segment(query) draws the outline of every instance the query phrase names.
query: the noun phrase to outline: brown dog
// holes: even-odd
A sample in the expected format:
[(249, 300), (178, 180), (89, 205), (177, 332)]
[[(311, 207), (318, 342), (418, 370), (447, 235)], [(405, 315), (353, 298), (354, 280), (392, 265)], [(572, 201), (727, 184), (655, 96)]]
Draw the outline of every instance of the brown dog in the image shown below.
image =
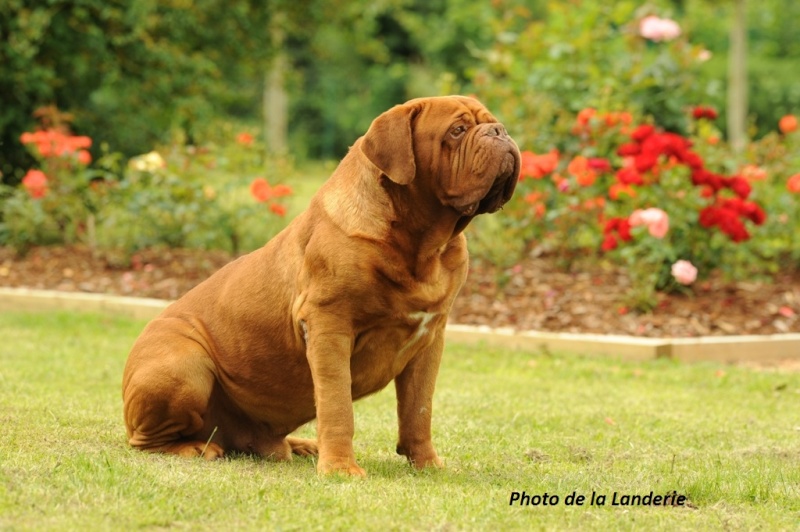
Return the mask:
[[(292, 454), (319, 455), (317, 471), (365, 475), (354, 456), (352, 440), (354, 434), (353, 401), (382, 389), (394, 379), (398, 401), (399, 435), (397, 451), (418, 468), (442, 465), (431, 442), (431, 408), (448, 312), (466, 276), (468, 255), (463, 229), (478, 214), (497, 211), (512, 195), (520, 168), (519, 150), (500, 123), (475, 99), (457, 96), (411, 100), (380, 115), (352, 148), (303, 213), (261, 249), (233, 261), (174, 303), (146, 327), (130, 353), (123, 379), (124, 413), (130, 445), (139, 449), (214, 459), (230, 449), (288, 461)], [(291, 432), (316, 417), (318, 441), (287, 437)]]

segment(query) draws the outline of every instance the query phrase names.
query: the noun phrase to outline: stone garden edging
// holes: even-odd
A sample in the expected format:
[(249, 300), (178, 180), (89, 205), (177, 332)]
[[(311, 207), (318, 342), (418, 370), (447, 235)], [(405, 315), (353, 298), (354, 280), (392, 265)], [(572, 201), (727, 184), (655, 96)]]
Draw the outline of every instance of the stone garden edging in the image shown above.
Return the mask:
[[(800, 359), (800, 333), (795, 333), (759, 336), (723, 336), (688, 338), (643, 338), (615, 335), (557, 333), (534, 331), (515, 331), (509, 328), (494, 329), (484, 326), (472, 326), (449, 324), (446, 331), (446, 339), (451, 342), (502, 347), (543, 353), (564, 351), (593, 355), (608, 355), (631, 360), (642, 360), (666, 357), (684, 361), (714, 360), (724, 362), (750, 361), (759, 362), (787, 359)], [(172, 302), (166, 300), (87, 293), (0, 287), (0, 311), (38, 311), (59, 310), (108, 313), (138, 319), (152, 319)]]

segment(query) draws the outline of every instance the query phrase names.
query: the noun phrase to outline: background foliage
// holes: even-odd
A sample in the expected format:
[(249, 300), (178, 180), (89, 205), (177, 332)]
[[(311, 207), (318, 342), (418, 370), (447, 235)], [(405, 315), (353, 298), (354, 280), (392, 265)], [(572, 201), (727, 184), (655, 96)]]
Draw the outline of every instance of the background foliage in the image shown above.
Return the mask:
[[(550, 95), (533, 94), (522, 100), (547, 115), (554, 108), (575, 110), (603, 99), (627, 102), (664, 118), (658, 121), (669, 128), (683, 125), (670, 123), (680, 99), (703, 94), (708, 102), (723, 108), (730, 1), (695, 0), (609, 3), (592, 0), (564, 3), (541, 0), (478, 2), (462, 0), (335, 0), (331, 1), (177, 0), (164, 1), (48, 0), (32, 4), (23, 0), (9, 0), (0, 6), (0, 93), (3, 102), (0, 117), (2, 171), (7, 181), (21, 178), (20, 171), (32, 163), (16, 139), (33, 125), (32, 111), (49, 103), (73, 114), (76, 132), (95, 138), (95, 154), (105, 143), (128, 156), (144, 153), (176, 136), (198, 143), (212, 137), (218, 117), (239, 118), (257, 124), (265, 73), (276, 50), (269, 31), (277, 19), (286, 38), (281, 48), (289, 58), (290, 129), (292, 153), (305, 157), (339, 157), (379, 111), (410, 97), (451, 92), (481, 92), (489, 79), (502, 82), (524, 80)], [(791, 26), (800, 9), (793, 0), (769, 0), (749, 5), (751, 107), (755, 133), (767, 133), (781, 115), (800, 106), (800, 90), (794, 82), (791, 65), (800, 51), (800, 38)], [(700, 68), (685, 70), (631, 41), (634, 16), (647, 10), (677, 17), (695, 45), (712, 51), (712, 59)], [(516, 101), (508, 100), (501, 117), (514, 125), (528, 108), (510, 109)], [(632, 76), (618, 76), (625, 69), (634, 69)]]
[[(0, 243), (22, 251), (35, 244), (77, 242), (125, 253), (155, 245), (224, 248), (236, 253), (255, 248), (285, 223), (285, 214), (303, 207), (291, 200), (288, 206), (246, 191), (259, 178), (270, 188), (294, 177), (294, 161), (339, 158), (379, 112), (411, 97), (452, 93), (474, 94), (489, 106), (531, 158), (557, 153), (555, 167), (523, 184), (503, 217), (483, 217), (470, 227), (474, 257), (508, 270), (527, 252), (556, 249), (561, 254), (597, 252), (613, 237), (603, 225), (640, 209), (665, 208), (673, 222), (669, 242), (640, 239), (617, 253), (616, 260), (642, 271), (642, 257), (652, 264), (649, 286), (668, 286), (670, 261), (684, 258), (702, 262), (704, 273), (720, 267), (736, 277), (774, 273), (776, 267), (797, 267), (798, 194), (793, 194), (800, 164), (795, 128), (777, 130), (780, 118), (800, 111), (800, 91), (794, 79), (800, 42), (791, 22), (800, 9), (792, 0), (749, 3), (750, 142), (743, 151), (731, 150), (725, 140), (726, 60), (733, 0), (570, 1), (512, 0), (473, 2), (466, 0), (289, 0), (40, 1), (9, 0), (0, 5), (0, 173)], [(635, 126), (648, 124), (687, 138), (712, 172), (746, 180), (747, 194), (736, 194), (769, 213), (744, 243), (696, 231), (704, 208), (718, 209), (733, 196), (696, 199), (695, 173), (674, 168), (673, 153), (662, 153), (635, 200), (616, 197), (621, 174), (632, 162), (619, 152)], [(290, 157), (269, 156), (261, 124), (272, 75), (283, 64)], [(91, 139), (91, 159), (47, 158), (21, 142), (21, 136), (42, 128)], [(665, 40), (643, 38), (639, 23), (649, 15), (676, 19), (681, 32)], [(596, 158), (608, 168), (594, 176), (574, 168)], [(143, 171), (136, 162), (152, 151), (162, 163)], [(715, 119), (698, 121), (692, 109), (709, 108)], [(290, 179), (294, 189), (304, 180)]]
[(21, 0), (10, 0), (0, 5), (0, 33), (4, 36), (0, 45), (0, 93), (3, 103), (0, 115), (2, 138), (2, 173), (10, 175), (30, 162), (18, 141), (19, 135), (33, 125), (32, 111), (43, 105), (54, 105), (73, 114), (75, 130), (94, 139), (96, 150), (105, 143), (127, 155), (148, 152), (154, 143), (167, 141), (177, 128), (189, 139), (196, 140), (218, 115), (252, 115), (259, 63), (266, 61), (271, 53), (265, 31), (269, 8), (261, 2), (208, 0), (126, 1), (86, 0), (79, 2), (56, 0), (32, 3)]

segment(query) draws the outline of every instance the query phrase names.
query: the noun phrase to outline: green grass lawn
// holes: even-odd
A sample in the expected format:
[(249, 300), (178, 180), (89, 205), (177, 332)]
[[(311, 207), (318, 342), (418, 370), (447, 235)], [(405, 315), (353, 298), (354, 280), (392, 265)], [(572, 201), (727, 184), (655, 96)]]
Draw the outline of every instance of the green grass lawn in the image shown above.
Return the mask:
[[(800, 522), (800, 374), (756, 371), (713, 364), (680, 364), (667, 361), (635, 362), (448, 345), (435, 398), (434, 437), (446, 469), (416, 473), (393, 451), (397, 432), (392, 388), (356, 404), (356, 455), (369, 474), (368, 479), (317, 478), (311, 458), (278, 464), (241, 456), (210, 463), (133, 451), (126, 446), (121, 413), (120, 379), (127, 351), (144, 323), (109, 317), (61, 313), (26, 314), (0, 313), (0, 530), (112, 530), (166, 528), (201, 530), (320, 530), (343, 529), (395, 530), (568, 529), (794, 529)], [(684, 507), (612, 506), (612, 496), (674, 492), (689, 498)], [(514, 491), (560, 497), (556, 506), (509, 506)], [(587, 497), (583, 506), (567, 506), (564, 498), (574, 492)], [(606, 506), (590, 505), (591, 493), (607, 496)]]

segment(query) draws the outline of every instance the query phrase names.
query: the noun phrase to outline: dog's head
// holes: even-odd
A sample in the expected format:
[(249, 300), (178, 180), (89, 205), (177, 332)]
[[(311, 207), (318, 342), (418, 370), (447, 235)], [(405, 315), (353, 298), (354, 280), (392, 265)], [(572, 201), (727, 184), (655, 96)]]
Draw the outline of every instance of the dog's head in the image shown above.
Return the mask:
[(520, 156), (518, 148), (505, 129), (483, 105), (473, 98), (458, 96), (415, 99), (391, 109), (375, 119), (361, 142), (361, 150), (374, 165), (392, 182), (413, 187), (427, 194), (433, 193), (442, 205), (453, 209), (462, 216), (471, 217), (478, 214), (496, 212), (512, 197), (520, 169)]

